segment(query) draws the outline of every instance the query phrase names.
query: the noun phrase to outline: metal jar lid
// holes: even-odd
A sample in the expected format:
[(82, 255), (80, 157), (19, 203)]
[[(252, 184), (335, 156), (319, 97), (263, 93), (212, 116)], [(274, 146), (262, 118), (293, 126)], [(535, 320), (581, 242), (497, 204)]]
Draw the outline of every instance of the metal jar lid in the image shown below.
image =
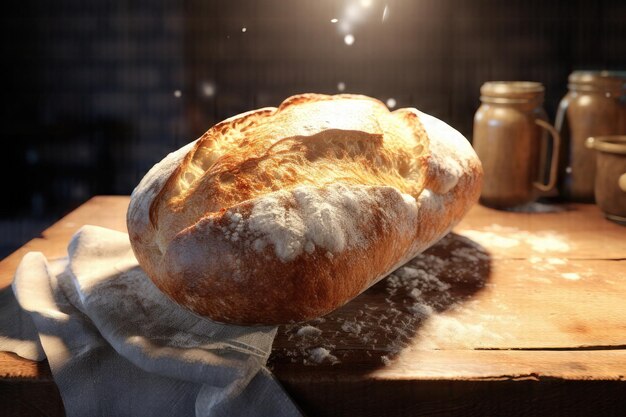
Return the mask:
[(481, 95), (481, 101), (487, 103), (500, 103), (504, 104), (515, 103), (528, 103), (533, 101), (542, 102), (544, 97), (544, 88), (542, 84), (538, 82), (522, 81), (491, 81), (483, 84), (480, 89)]
[(623, 94), (626, 86), (626, 77), (617, 72), (601, 71), (576, 71), (569, 75), (568, 82), (569, 80), (568, 89), (576, 91), (582, 91), (606, 93), (617, 96)]

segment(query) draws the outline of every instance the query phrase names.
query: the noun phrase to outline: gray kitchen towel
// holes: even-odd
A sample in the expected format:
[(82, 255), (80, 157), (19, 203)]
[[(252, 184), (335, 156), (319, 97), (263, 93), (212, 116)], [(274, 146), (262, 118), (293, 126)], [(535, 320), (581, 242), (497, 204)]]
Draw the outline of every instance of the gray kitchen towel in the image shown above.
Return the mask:
[[(62, 396), (67, 416), (301, 416), (300, 412), (265, 366), (277, 328), (222, 325), (197, 316), (173, 302), (159, 291), (140, 268), (133, 254), (126, 234), (94, 226), (84, 226), (73, 238), (68, 249), (68, 258), (49, 262), (41, 253), (31, 252), (24, 257), (16, 273), (12, 288), (21, 309), (5, 294), (1, 295), (0, 349), (9, 350), (30, 359), (41, 360), (44, 352)], [(31, 317), (32, 325), (24, 311)]]

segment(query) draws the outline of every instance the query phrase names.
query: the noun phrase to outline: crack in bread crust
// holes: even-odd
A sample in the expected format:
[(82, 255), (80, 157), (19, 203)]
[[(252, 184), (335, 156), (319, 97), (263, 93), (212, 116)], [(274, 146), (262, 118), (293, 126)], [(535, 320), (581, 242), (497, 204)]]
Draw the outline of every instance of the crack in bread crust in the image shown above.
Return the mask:
[[(428, 149), (428, 138), (417, 117), (405, 112), (392, 113), (379, 101), (361, 96), (340, 95), (332, 96), (308, 94), (287, 99), (278, 109), (263, 109), (215, 126), (202, 136), (194, 149), (172, 175), (151, 208), (151, 217), (156, 228), (170, 231), (181, 230), (191, 225), (190, 221), (216, 213), (240, 203), (269, 193), (305, 185), (323, 187), (335, 183), (393, 186), (402, 192), (417, 198), (423, 189), (425, 169), (424, 159)], [(180, 213), (176, 218), (169, 217), (175, 224), (160, 225), (161, 211)], [(168, 233), (159, 238), (163, 245), (175, 236)]]

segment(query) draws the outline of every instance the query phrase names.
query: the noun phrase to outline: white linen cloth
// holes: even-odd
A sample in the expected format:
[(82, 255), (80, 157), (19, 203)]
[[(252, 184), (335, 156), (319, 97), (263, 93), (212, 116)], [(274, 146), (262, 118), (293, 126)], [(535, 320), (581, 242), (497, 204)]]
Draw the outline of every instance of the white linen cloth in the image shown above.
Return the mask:
[(8, 293), (0, 294), (0, 350), (11, 351), (29, 359), (40, 360), (47, 356), (54, 379), (58, 386), (68, 416), (301, 416), (300, 412), (265, 366), (277, 327), (247, 327), (218, 324), (197, 316), (176, 304), (159, 291), (140, 268), (133, 254), (126, 234), (94, 226), (84, 226), (73, 238), (69, 246), (67, 258), (49, 262), (41, 253), (31, 252), (24, 257), (15, 275), (13, 289), (19, 307)]

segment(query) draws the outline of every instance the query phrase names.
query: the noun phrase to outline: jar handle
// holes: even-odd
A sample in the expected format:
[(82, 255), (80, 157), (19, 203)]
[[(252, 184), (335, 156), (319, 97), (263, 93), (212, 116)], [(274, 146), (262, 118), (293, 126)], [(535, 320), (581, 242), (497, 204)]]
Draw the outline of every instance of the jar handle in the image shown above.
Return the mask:
[(618, 181), (618, 185), (621, 190), (622, 191), (626, 193), (626, 173), (624, 173), (619, 177)]
[(535, 187), (542, 191), (550, 191), (556, 185), (557, 177), (558, 155), (559, 157), (560, 142), (561, 142), (559, 133), (553, 126), (541, 119), (534, 120), (537, 125), (538, 125), (549, 132), (553, 140), (553, 144), (552, 155), (550, 163), (550, 171), (549, 180), (547, 184), (540, 182), (534, 182)]
[(563, 131), (567, 109), (569, 104), (567, 100), (564, 98), (559, 105), (556, 116), (555, 121), (554, 127), (555, 127), (557, 131), (562, 133)]

